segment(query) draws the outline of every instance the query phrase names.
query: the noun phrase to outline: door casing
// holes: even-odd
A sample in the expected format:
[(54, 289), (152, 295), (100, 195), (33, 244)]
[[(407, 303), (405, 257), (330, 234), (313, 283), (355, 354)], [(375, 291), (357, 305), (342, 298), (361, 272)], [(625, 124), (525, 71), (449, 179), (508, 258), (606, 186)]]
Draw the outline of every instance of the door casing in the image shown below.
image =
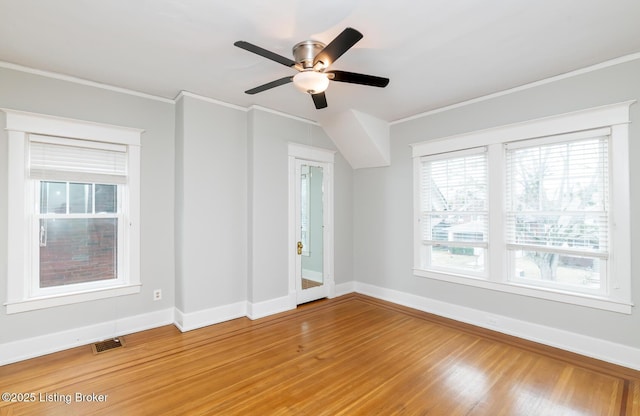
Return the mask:
[[(293, 143), (289, 143), (289, 236), (288, 240), (289, 266), (289, 295), (296, 305), (325, 297), (335, 297), (334, 265), (333, 208), (333, 171), (335, 151)], [(300, 239), (300, 189), (299, 166), (303, 164), (322, 167), (323, 173), (323, 285), (312, 289), (301, 290), (301, 256), (297, 254), (297, 244)]]

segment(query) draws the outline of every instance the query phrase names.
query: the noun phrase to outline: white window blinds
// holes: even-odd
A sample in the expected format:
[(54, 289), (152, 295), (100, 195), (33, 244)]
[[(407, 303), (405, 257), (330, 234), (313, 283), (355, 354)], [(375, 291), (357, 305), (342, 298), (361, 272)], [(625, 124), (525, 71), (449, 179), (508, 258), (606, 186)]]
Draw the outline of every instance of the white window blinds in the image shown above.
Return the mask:
[(508, 248), (574, 255), (587, 255), (591, 257), (608, 258), (609, 183), (608, 148), (609, 128), (559, 136), (515, 142), (506, 145), (507, 175), (507, 226), (506, 231)]
[(38, 135), (31, 134), (29, 138), (29, 174), (32, 179), (70, 181), (112, 184), (124, 184), (127, 180), (127, 146), (125, 145)]
[(488, 229), (487, 194), (487, 163), (486, 148), (479, 148), (421, 158), (421, 224), (423, 245), (443, 245), (457, 247), (487, 247)]

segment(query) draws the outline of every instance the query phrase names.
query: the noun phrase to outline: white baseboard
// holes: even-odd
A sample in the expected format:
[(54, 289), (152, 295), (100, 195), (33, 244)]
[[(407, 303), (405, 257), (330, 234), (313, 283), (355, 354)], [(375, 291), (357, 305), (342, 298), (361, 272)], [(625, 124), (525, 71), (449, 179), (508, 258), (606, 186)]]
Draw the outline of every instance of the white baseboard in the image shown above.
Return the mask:
[(247, 312), (246, 316), (253, 320), (294, 309), (296, 308), (296, 292), (292, 292), (287, 296), (260, 302), (254, 303), (247, 302)]
[(345, 295), (351, 293), (355, 292), (355, 283), (356, 282), (352, 281), (351, 282), (336, 284), (334, 286), (334, 291), (332, 296), (329, 297), (337, 297)]
[(115, 337), (129, 334), (174, 323), (173, 308), (162, 310), (120, 319), (107, 321), (88, 326), (63, 331), (6, 343), (0, 344), (0, 366), (27, 359), (52, 353)]
[[(253, 303), (244, 301), (196, 312), (186, 313), (174, 308), (134, 316), (31, 338), (0, 344), (0, 366), (114, 337), (128, 334), (174, 323), (182, 332), (246, 316), (253, 320), (296, 308), (296, 293), (292, 292), (287, 296), (261, 302)], [(569, 351), (640, 371), (640, 349), (588, 336), (512, 318), (507, 316), (491, 314), (483, 311), (394, 290), (358, 282), (348, 282), (335, 285), (333, 297), (355, 292), (444, 317)]]
[(237, 318), (243, 317), (247, 315), (247, 303), (243, 301), (235, 303), (189, 313), (186, 313), (176, 308), (174, 312), (175, 316), (174, 323), (182, 333), (184, 332), (196, 329)]
[(479, 310), (380, 287), (359, 282), (355, 282), (355, 292), (444, 317), (547, 345), (637, 370), (640, 370), (640, 349), (564, 330), (541, 325), (501, 315), (492, 314)]

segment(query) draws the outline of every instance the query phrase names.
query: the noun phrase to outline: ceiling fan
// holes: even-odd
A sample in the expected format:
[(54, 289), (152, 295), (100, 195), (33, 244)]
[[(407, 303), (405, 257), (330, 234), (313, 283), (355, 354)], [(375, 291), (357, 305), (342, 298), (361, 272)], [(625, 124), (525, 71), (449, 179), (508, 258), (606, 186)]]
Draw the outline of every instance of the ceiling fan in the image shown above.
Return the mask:
[(327, 102), (325, 93), (330, 81), (335, 81), (379, 87), (385, 87), (389, 82), (388, 78), (336, 70), (327, 70), (335, 61), (360, 40), (363, 36), (360, 32), (352, 28), (348, 27), (327, 45), (317, 41), (309, 40), (297, 43), (292, 49), (295, 61), (245, 41), (238, 41), (233, 44), (238, 47), (299, 71), (296, 75), (281, 78), (245, 91), (248, 94), (255, 94), (282, 85), (292, 82), (300, 91), (310, 94), (317, 109), (327, 108)]

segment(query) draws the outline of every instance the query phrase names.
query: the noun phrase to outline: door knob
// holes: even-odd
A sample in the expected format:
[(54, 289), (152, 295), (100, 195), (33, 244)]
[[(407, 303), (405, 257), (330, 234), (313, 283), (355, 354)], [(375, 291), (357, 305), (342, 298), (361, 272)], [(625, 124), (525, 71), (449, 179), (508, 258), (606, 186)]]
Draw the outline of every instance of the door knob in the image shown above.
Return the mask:
[(300, 255), (302, 254), (303, 245), (301, 241), (298, 241), (297, 244), (297, 254)]

